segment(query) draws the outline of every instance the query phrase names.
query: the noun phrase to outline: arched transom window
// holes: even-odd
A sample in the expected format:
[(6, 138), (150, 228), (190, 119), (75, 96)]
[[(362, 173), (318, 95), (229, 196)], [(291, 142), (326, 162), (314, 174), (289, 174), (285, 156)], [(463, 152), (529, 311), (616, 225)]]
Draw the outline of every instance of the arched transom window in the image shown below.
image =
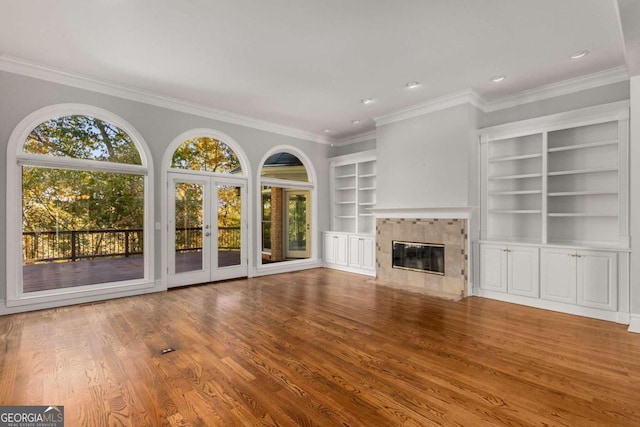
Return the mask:
[(188, 140), (181, 144), (174, 152), (171, 163), (172, 168), (215, 173), (228, 173), (238, 175), (242, 175), (242, 170), (240, 162), (234, 150), (223, 142), (211, 137), (196, 137)]

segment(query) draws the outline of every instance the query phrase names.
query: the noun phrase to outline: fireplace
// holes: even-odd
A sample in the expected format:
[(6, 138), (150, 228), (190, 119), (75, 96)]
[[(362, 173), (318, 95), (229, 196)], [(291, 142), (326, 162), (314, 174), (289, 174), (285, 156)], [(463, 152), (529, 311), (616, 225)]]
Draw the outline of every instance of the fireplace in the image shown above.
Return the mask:
[(444, 252), (445, 248), (443, 244), (432, 244), (415, 242), (397, 241), (392, 241), (392, 267), (407, 270), (441, 275), (445, 275), (445, 270), (444, 261), (445, 263)]
[[(468, 265), (469, 267), (467, 231), (469, 215), (463, 213), (458, 217), (445, 217), (443, 212), (436, 210), (410, 210), (403, 212), (378, 209), (376, 226), (377, 230), (377, 267), (376, 272), (379, 282), (389, 286), (446, 298), (458, 298), (466, 295)], [(386, 216), (387, 212), (397, 216)], [(436, 218), (428, 216), (435, 213)], [(412, 218), (408, 214), (418, 216)]]

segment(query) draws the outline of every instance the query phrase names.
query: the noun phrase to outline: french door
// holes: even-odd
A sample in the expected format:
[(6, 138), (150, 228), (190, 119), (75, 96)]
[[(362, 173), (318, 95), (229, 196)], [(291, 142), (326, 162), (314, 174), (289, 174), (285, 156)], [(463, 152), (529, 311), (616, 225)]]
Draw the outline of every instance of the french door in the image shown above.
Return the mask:
[(310, 242), (309, 238), (310, 234), (310, 192), (307, 190), (285, 190), (285, 195), (284, 199), (286, 216), (285, 221), (286, 258), (309, 258), (310, 254)]
[(246, 181), (239, 179), (180, 173), (169, 173), (168, 221), (168, 286), (172, 287), (247, 276), (248, 269), (246, 251), (246, 210), (244, 204), (246, 197)]

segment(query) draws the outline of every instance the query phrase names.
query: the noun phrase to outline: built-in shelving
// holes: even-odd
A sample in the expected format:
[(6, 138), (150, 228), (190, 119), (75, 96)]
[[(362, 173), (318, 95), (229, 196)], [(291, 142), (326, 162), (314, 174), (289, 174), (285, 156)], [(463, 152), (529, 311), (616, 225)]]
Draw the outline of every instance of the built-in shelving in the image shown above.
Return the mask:
[(332, 189), (332, 231), (373, 234), (375, 230), (375, 217), (370, 208), (376, 205), (376, 181), (377, 177), (375, 151), (355, 154), (337, 157), (330, 159), (332, 177), (331, 181)]
[(618, 292), (629, 287), (629, 109), (629, 101), (614, 103), (486, 128), (480, 131), (480, 179), (481, 207), (479, 253), (478, 295), (553, 310), (610, 320), (619, 321), (619, 313), (628, 310), (627, 292)]
[(557, 244), (580, 241), (587, 247), (592, 243), (597, 246), (628, 245), (628, 104), (616, 104), (555, 115), (544, 118), (488, 128), (481, 131), (481, 168), (482, 240), (497, 240), (520, 241)]

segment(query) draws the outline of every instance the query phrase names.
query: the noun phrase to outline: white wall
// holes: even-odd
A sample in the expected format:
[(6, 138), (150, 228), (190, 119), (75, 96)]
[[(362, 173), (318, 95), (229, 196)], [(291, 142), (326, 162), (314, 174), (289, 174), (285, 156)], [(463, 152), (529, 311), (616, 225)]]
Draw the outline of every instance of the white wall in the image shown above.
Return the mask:
[(486, 114), (484, 118), (484, 126), (487, 127), (522, 120), (559, 113), (562, 112), (629, 99), (629, 81), (624, 81), (616, 83), (589, 89), (565, 95), (549, 98), (535, 102), (531, 102), (505, 109), (494, 111)]
[[(172, 140), (183, 132), (196, 128), (210, 128), (226, 133), (243, 147), (249, 160), (255, 190), (258, 163), (268, 150), (277, 145), (291, 145), (303, 151), (312, 161), (319, 180), (317, 187), (319, 216), (317, 222), (319, 232), (329, 228), (328, 154), (329, 146), (188, 114), (45, 81), (0, 71), (0, 168), (5, 169), (7, 145), (11, 133), (17, 124), (30, 113), (45, 106), (62, 103), (77, 103), (93, 105), (107, 110), (125, 119), (143, 136), (151, 151), (155, 170), (154, 221), (159, 222), (161, 215), (160, 197), (161, 161), (165, 150)], [(1, 173), (0, 178), (0, 190), (3, 195), (0, 199), (0, 289), (0, 300), (5, 298), (6, 258), (5, 254), (6, 226), (6, 173)], [(254, 255), (257, 250), (257, 228), (255, 212), (251, 212), (249, 217), (254, 239), (249, 244), (249, 251)], [(159, 280), (161, 262), (160, 233), (156, 232), (156, 242), (155, 277)], [(10, 244), (9, 250), (18, 250), (20, 242)], [(320, 233), (315, 238), (320, 242)]]
[(350, 154), (358, 152), (367, 151), (376, 149), (376, 140), (377, 139), (373, 138), (368, 140), (349, 144), (341, 146), (336, 146), (331, 148), (330, 152), (330, 156), (332, 157)]
[(640, 75), (631, 78), (630, 99), (631, 104), (630, 129), (630, 178), (631, 182), (630, 189), (630, 226), (631, 244), (632, 250), (630, 263), (631, 267), (630, 276), (631, 299), (630, 300), (631, 321), (630, 330), (640, 333)]
[(470, 116), (469, 103), (417, 117), (381, 126), (377, 129), (377, 208), (411, 208), (469, 206), (470, 174), (469, 165), (470, 161), (469, 142)]

